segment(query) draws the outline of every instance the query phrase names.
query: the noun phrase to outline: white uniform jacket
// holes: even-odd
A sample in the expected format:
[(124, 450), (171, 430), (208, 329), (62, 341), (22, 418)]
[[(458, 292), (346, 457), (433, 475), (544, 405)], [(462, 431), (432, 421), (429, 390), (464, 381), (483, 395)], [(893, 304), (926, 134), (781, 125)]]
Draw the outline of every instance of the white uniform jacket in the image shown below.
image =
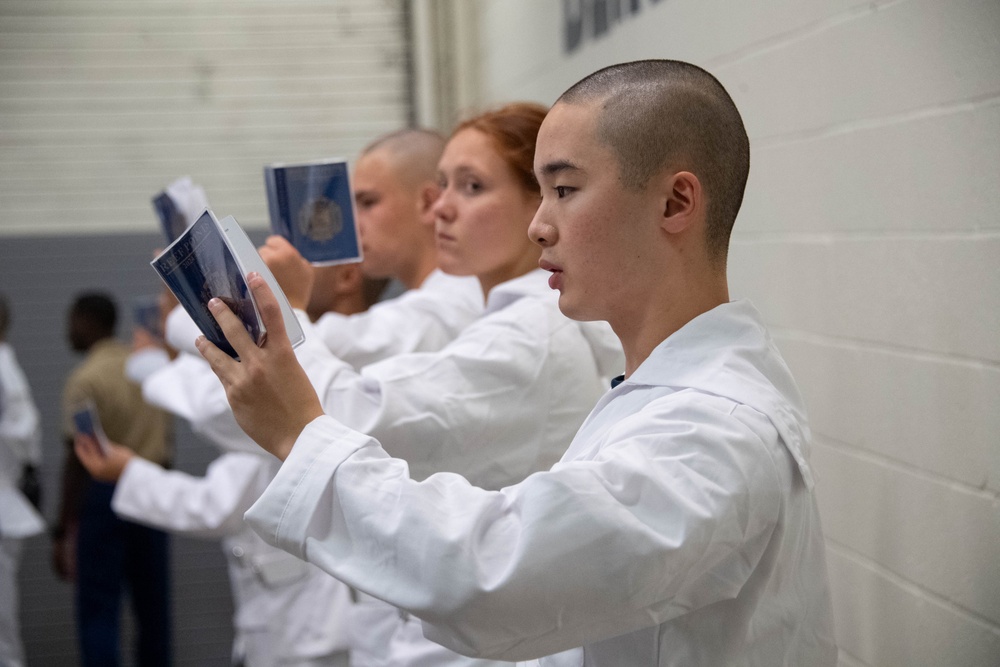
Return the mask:
[[(462, 329), (482, 315), (484, 305), (480, 284), (475, 278), (451, 276), (435, 269), (424, 281), (420, 287), (406, 291), (396, 297), (373, 305), (368, 311), (348, 316), (332, 313), (325, 314), (314, 324), (310, 324), (304, 312), (296, 311), (308, 337), (321, 342), (339, 358), (357, 368), (399, 354), (438, 350), (455, 338)], [(193, 343), (202, 332), (181, 306), (176, 306), (168, 316), (165, 327), (166, 341), (176, 349), (201, 357)]]
[(24, 538), (44, 532), (45, 525), (41, 516), (22, 494), (17, 485), (24, 463), (39, 465), (41, 458), (39, 413), (33, 401), (27, 380), (17, 361), (13, 348), (8, 343), (0, 342), (0, 536), (7, 538)]
[(325, 665), (332, 655), (349, 650), (349, 588), (314, 566), (262, 542), (246, 525), (241, 516), (271, 480), (279, 462), (261, 455), (230, 452), (221, 455), (210, 464), (203, 478), (168, 470), (137, 457), (127, 465), (113, 496), (112, 506), (116, 513), (127, 519), (169, 531), (203, 537), (222, 537), (234, 598), (235, 652), (245, 657), (246, 667)]
[(400, 354), (439, 350), (454, 339), (465, 327), (482, 315), (484, 305), (482, 288), (476, 278), (451, 276), (435, 269), (419, 287), (404, 292), (397, 297), (375, 304), (365, 312), (349, 315), (326, 313), (315, 322), (313, 330), (336, 356), (357, 368)]
[[(244, 658), (245, 667), (269, 667), (273, 665), (308, 667), (331, 664), (331, 657), (350, 649), (351, 600), (348, 587), (314, 566), (263, 542), (245, 523), (242, 516), (277, 472), (279, 461), (259, 448), (234, 424), (233, 431), (212, 441), (224, 452), (209, 465), (204, 476), (194, 476), (178, 471), (169, 471), (138, 457), (129, 462), (116, 486), (111, 507), (124, 518), (172, 532), (210, 538), (222, 538), (234, 600), (234, 653)], [(219, 381), (203, 359), (182, 352), (175, 360), (142, 381), (145, 400), (184, 418), (188, 419), (199, 394), (187, 388), (185, 382), (203, 390)]]
[(391, 458), (375, 441), (324, 415), (307, 426), (271, 484), (245, 517), (265, 540), (313, 562), (346, 582), (421, 617), (428, 636), (466, 654), (518, 660), (541, 658), (539, 665), (586, 665), (590, 667), (778, 665), (832, 666), (836, 661), (823, 543), (806, 456), (809, 436), (800, 394), (756, 311), (747, 301), (724, 304), (696, 318), (660, 344), (631, 377), (601, 398), (559, 464), (498, 492), (476, 488), (456, 474), (441, 473), (419, 482), (409, 477), (406, 461)]
[[(381, 440), (390, 451), (409, 462), (411, 474), (420, 479), (438, 471), (458, 472), (485, 488), (501, 488), (556, 463), (596, 399), (606, 390), (605, 378), (620, 371), (624, 363), (620, 344), (606, 323), (580, 323), (567, 319), (558, 309), (558, 295), (548, 288), (546, 272), (537, 270), (491, 289), (485, 314), (439, 352), (398, 355), (355, 371), (351, 365), (334, 357), (307, 329), (306, 342), (295, 350), (329, 413)], [(424, 640), (415, 622), (403, 618), (387, 648), (387, 665), (477, 665)], [(206, 417), (196, 420), (196, 429), (209, 433), (230, 431), (233, 417), (223, 394), (213, 408), (210, 398), (196, 401)]]
[[(574, 322), (558, 310), (558, 295), (547, 287), (547, 272), (537, 270), (497, 286), (490, 292), (484, 316), (466, 328), (454, 341), (439, 351), (398, 355), (355, 371), (352, 365), (333, 356), (309, 329), (296, 354), (317, 391), (326, 412), (352, 428), (379, 439), (388, 452), (409, 462), (411, 475), (418, 480), (438, 471), (457, 472), (481, 487), (498, 489), (557, 462), (590, 408), (606, 388), (603, 378), (619, 371), (625, 365), (620, 344), (606, 322)], [(195, 428), (205, 434), (228, 433), (235, 422), (220, 382), (214, 394), (205, 393), (192, 403)]]

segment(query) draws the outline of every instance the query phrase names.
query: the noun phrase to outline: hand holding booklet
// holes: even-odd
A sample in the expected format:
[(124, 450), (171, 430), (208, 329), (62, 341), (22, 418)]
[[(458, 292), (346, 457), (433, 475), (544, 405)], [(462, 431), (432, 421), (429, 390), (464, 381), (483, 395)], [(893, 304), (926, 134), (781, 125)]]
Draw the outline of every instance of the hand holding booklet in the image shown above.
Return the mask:
[(339, 158), (295, 164), (271, 164), (263, 169), (272, 231), (288, 240), (306, 260), (315, 265), (327, 265), (361, 261), (362, 255), (356, 223), (356, 218), (347, 162)]
[(150, 263), (208, 340), (232, 357), (239, 359), (206, 305), (214, 297), (221, 299), (241, 320), (247, 332), (259, 347), (266, 340), (266, 331), (256, 303), (246, 281), (247, 273), (258, 272), (274, 292), (281, 308), (284, 324), (293, 347), (304, 341), (304, 333), (283, 292), (253, 244), (232, 216), (219, 221), (210, 209), (206, 209), (203, 214), (154, 260)]
[(72, 416), (75, 431), (80, 434), (95, 439), (98, 443), (102, 453), (106, 455), (108, 452), (109, 446), (107, 437), (101, 425), (99, 417), (94, 404), (91, 400), (86, 400), (75, 406)]

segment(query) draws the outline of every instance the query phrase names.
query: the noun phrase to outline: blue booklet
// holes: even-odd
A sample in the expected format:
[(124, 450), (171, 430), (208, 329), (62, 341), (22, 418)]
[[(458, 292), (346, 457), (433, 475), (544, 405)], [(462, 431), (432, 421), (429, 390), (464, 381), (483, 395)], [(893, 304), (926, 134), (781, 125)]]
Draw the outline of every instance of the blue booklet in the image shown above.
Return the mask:
[(282, 290), (250, 240), (231, 215), (219, 222), (211, 210), (207, 210), (173, 243), (150, 263), (208, 340), (234, 358), (239, 357), (226, 338), (206, 305), (211, 298), (218, 297), (239, 317), (251, 338), (260, 346), (266, 340), (266, 330), (246, 280), (248, 272), (257, 271), (267, 281), (280, 305), (286, 330), (294, 347), (304, 341), (304, 333)]
[(286, 238), (307, 261), (318, 266), (361, 261), (362, 257), (347, 163), (344, 159), (330, 159), (297, 164), (273, 164), (264, 167), (264, 177), (272, 232)]
[(161, 226), (168, 243), (172, 243), (184, 232), (188, 225), (184, 213), (178, 209), (172, 198), (164, 191), (153, 197), (152, 202), (153, 207), (161, 224)]
[(75, 430), (79, 433), (95, 439), (99, 444), (103, 453), (107, 454), (109, 447), (107, 438), (104, 432), (94, 403), (89, 399), (82, 402), (73, 408), (72, 418)]
[(134, 302), (133, 311), (134, 322), (135, 326), (144, 329), (157, 339), (162, 340), (164, 336), (159, 299), (158, 295), (148, 295), (137, 298)]

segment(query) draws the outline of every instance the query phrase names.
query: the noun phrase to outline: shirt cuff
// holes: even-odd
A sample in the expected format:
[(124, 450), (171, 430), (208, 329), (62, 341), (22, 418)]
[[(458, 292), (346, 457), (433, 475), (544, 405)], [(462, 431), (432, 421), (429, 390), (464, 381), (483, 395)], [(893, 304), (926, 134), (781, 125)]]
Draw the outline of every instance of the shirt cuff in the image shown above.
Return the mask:
[(329, 493), (335, 483), (335, 475), (338, 467), (358, 450), (375, 442), (370, 436), (353, 431), (329, 416), (321, 416), (312, 421), (303, 430), (277, 474), (262, 494), (246, 513), (244, 518), (250, 527), (268, 543), (295, 555), (305, 560), (306, 542), (313, 516), (317, 514), (329, 515), (330, 509), (321, 507), (324, 497), (329, 496), (326, 502), (335, 502), (336, 493)]
[(125, 466), (116, 484), (111, 503), (111, 508), (115, 513), (123, 518), (135, 521), (143, 520), (143, 510), (148, 507), (149, 494), (156, 484), (151, 480), (164, 472), (162, 467), (139, 456), (133, 456)]

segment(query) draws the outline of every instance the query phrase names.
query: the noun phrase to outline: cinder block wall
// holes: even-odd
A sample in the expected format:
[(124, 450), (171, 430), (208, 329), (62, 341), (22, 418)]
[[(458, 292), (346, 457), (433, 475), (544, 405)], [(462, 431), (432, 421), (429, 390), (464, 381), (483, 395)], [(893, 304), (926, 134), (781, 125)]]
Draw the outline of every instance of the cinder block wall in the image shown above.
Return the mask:
[(490, 0), (480, 3), (480, 84), (485, 103), (526, 97), (550, 104), (561, 91), (589, 72), (614, 62), (657, 57), (685, 59), (708, 68), (727, 86), (744, 115), (752, 144), (752, 164), (747, 196), (735, 232), (729, 269), (733, 296), (747, 296), (763, 311), (807, 398), (812, 420), (819, 497), (826, 535), (842, 667), (1000, 665), (1000, 212), (1000, 4), (993, 0), (794, 1), (732, 2), (594, 0), (542, 3), (525, 0)]

